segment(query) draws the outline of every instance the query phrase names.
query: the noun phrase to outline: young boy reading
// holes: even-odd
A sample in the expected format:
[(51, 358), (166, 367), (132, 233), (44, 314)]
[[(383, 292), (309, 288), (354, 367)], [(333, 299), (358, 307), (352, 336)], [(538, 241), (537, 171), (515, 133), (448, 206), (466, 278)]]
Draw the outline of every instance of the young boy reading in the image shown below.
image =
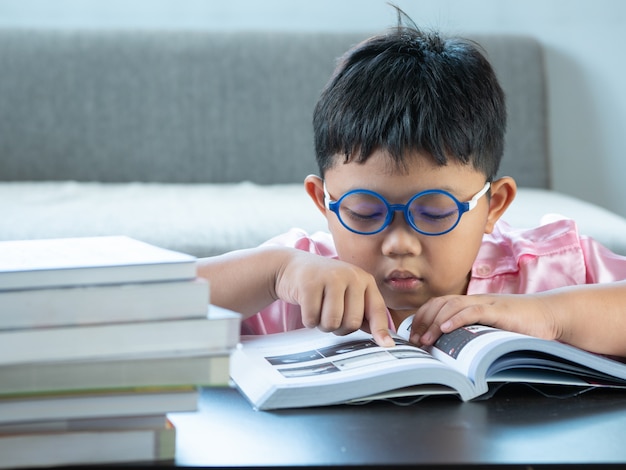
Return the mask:
[(477, 44), (458, 38), (446, 38), (402, 24), (353, 47), (341, 59), (315, 107), (313, 120), (319, 176), (307, 176), (303, 186), (327, 220), (329, 233), (308, 234), (296, 228), (258, 247), (200, 260), (198, 274), (210, 280), (212, 302), (245, 314), (241, 333), (262, 334), (307, 327), (343, 335), (360, 328), (370, 331), (379, 345), (394, 346), (388, 333), (413, 314), (411, 341), (419, 345), (432, 345), (440, 335), (462, 326), (478, 323), (563, 342), (598, 353), (626, 356), (626, 258), (617, 256), (596, 242), (579, 234), (573, 221), (562, 219), (525, 231), (514, 230), (500, 219), (516, 195), (516, 184), (510, 176), (497, 177), (506, 126), (505, 97), (492, 68)]

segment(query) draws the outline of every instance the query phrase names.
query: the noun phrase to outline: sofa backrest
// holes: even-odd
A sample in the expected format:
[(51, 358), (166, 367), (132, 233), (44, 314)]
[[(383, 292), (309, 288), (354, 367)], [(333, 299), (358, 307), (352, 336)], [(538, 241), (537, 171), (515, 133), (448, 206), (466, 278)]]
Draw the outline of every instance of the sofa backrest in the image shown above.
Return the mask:
[[(296, 32), (233, 32), (154, 30), (128, 31), (104, 30), (26, 30), (0, 29), (0, 180), (67, 180), (113, 182), (138, 181), (184, 183), (232, 182), (246, 180), (264, 184), (301, 182), (308, 173), (316, 173), (311, 120), (313, 107), (340, 54), (368, 34)], [(484, 46), (508, 96), (509, 128), (501, 174), (513, 175), (522, 186), (549, 187), (542, 47), (532, 38), (513, 36), (473, 36)]]

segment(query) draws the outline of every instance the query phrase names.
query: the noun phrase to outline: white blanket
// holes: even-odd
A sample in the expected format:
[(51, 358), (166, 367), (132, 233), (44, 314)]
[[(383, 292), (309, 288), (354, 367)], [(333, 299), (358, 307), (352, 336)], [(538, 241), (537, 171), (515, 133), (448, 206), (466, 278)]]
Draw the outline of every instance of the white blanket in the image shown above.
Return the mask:
[[(97, 183), (56, 182), (2, 182), (0, 186), (0, 240), (56, 237), (125, 234), (164, 247), (199, 256), (209, 256), (236, 249), (256, 246), (264, 241), (293, 227), (298, 227), (311, 232), (326, 229), (326, 222), (306, 193), (302, 184), (260, 186), (251, 183), (221, 184)], [(626, 254), (626, 220), (600, 207), (554, 191), (520, 188), (516, 199), (504, 218), (514, 227), (525, 228), (539, 224), (545, 213), (556, 213), (576, 220), (582, 233), (592, 236), (617, 253)]]

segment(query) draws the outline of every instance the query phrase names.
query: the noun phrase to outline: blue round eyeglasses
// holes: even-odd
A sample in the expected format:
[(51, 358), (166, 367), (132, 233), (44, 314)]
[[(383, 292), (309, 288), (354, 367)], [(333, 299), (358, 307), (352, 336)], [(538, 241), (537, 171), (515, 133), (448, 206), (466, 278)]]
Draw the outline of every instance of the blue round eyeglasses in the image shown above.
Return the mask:
[(357, 189), (347, 192), (337, 200), (331, 200), (324, 181), (325, 204), (327, 209), (335, 213), (343, 226), (354, 233), (365, 235), (371, 235), (381, 232), (392, 222), (395, 212), (399, 211), (403, 213), (406, 221), (414, 230), (421, 234), (434, 236), (448, 233), (456, 227), (464, 213), (473, 209), (481, 197), (486, 194), (490, 187), (490, 182), (486, 182), (483, 188), (467, 202), (461, 202), (449, 192), (437, 189), (426, 190), (416, 194), (405, 204), (389, 204), (384, 197), (373, 191), (362, 189)]

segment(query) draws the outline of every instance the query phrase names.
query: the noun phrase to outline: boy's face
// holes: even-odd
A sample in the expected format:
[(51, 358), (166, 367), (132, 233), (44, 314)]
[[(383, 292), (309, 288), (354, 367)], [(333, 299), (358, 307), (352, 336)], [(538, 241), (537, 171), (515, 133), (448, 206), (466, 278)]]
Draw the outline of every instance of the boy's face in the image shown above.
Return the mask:
[[(457, 226), (451, 231), (442, 235), (431, 236), (418, 233), (405, 220), (402, 212), (396, 212), (390, 225), (379, 233), (371, 235), (362, 235), (351, 232), (341, 224), (335, 213), (325, 209), (329, 229), (335, 242), (339, 258), (358, 266), (372, 274), (396, 323), (413, 312), (432, 297), (466, 292), (472, 265), (477, 255), (484, 233), (491, 231), (495, 222), (489, 212), (489, 198), (483, 195), (474, 209), (463, 214)], [(451, 162), (445, 166), (436, 166), (429, 157), (417, 154), (409, 160), (405, 170), (398, 170), (384, 152), (378, 150), (364, 163), (338, 163), (325, 173), (325, 186), (332, 200), (337, 200), (348, 191), (356, 189), (367, 189), (379, 193), (391, 204), (404, 204), (416, 193), (430, 189), (446, 190), (462, 202), (468, 201), (484, 187), (486, 180), (484, 175), (470, 166)]]

